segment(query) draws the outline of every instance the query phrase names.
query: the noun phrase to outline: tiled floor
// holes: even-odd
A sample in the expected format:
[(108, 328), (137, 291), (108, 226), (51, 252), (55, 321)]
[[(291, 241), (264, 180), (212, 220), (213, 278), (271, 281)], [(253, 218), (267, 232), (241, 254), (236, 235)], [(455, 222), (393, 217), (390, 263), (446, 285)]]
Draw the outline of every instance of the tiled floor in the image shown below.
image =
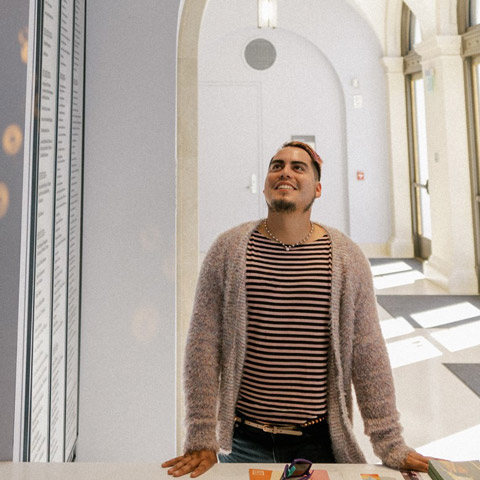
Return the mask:
[[(480, 322), (476, 321), (451, 328), (443, 327), (441, 317), (434, 328), (413, 328), (410, 323), (401, 318), (394, 318), (379, 305), (379, 314), (391, 360), (397, 394), (397, 402), (407, 444), (425, 455), (454, 460), (480, 459), (480, 397), (447, 368), (443, 363), (471, 363), (480, 364)], [(419, 272), (392, 261), (392, 267), (373, 268), (377, 295), (435, 295), (448, 293), (429, 281)], [(355, 416), (355, 431), (369, 463), (375, 463), (379, 461), (373, 452), (368, 439), (363, 433), (363, 423), (357, 410)]]

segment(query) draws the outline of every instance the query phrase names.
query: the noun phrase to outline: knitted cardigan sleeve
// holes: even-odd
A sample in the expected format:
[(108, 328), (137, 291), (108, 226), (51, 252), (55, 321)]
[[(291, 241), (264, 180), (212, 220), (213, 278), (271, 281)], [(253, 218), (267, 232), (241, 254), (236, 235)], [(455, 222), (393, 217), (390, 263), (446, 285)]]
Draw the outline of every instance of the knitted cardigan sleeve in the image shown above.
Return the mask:
[(217, 415), (217, 409), (221, 355), (221, 321), (223, 297), (223, 262), (224, 252), (221, 236), (210, 249), (202, 265), (197, 285), (192, 315), (186, 344), (184, 366), (184, 382), (186, 417), (186, 438), (183, 451), (190, 452), (195, 450), (208, 449), (218, 452), (219, 448), (216, 437)]
[(384, 464), (394, 468), (399, 468), (412, 449), (406, 446), (402, 436), (402, 428), (399, 422), (399, 415), (396, 406), (393, 377), (385, 342), (380, 327), (371, 271), (369, 262), (356, 245), (351, 259), (354, 263), (351, 267), (356, 273), (355, 323), (353, 353), (352, 378), (358, 403), (365, 427), (365, 432), (370, 438), (375, 454), (381, 458)]

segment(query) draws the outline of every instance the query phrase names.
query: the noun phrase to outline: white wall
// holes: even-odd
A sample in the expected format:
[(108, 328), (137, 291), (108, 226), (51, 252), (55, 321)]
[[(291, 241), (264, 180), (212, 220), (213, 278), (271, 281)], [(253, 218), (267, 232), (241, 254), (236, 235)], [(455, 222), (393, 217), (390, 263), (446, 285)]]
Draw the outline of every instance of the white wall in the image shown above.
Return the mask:
[[(323, 168), (324, 187), (321, 198), (314, 203), (313, 219), (349, 232), (348, 209), (348, 191), (346, 167), (345, 110), (343, 93), (337, 77), (328, 61), (314, 45), (297, 35), (281, 29), (262, 33), (263, 38), (268, 38), (276, 47), (278, 57), (272, 67), (264, 71), (256, 71), (247, 65), (241, 54), (249, 40), (258, 36), (258, 30), (253, 27), (235, 31), (210, 48), (200, 48), (199, 119), (199, 215), (200, 249), (203, 253), (219, 233), (241, 222), (266, 216), (266, 206), (262, 190), (269, 159), (291, 135), (315, 135), (320, 153), (326, 160)], [(258, 193), (254, 195), (246, 188), (253, 172), (258, 178)], [(217, 81), (201, 81), (213, 78)]]
[[(307, 0), (300, 2), (285, 0), (279, 4), (278, 28), (274, 30), (260, 30), (256, 28), (256, 2), (210, 0), (205, 11), (200, 35), (199, 54), (200, 97), (203, 85), (221, 82), (232, 85), (247, 82), (260, 85), (257, 109), (251, 112), (251, 123), (257, 122), (260, 114), (261, 127), (258, 151), (263, 176), (269, 158), (283, 141), (289, 140), (290, 135), (307, 134), (316, 135), (318, 151), (325, 161), (323, 183), (324, 196), (313, 215), (320, 220), (339, 227), (351, 235), (354, 240), (367, 244), (386, 244), (391, 236), (391, 177), (387, 147), (385, 78), (381, 63), (382, 51), (375, 33), (363, 18), (344, 1), (332, 3)], [(257, 37), (268, 38), (277, 48), (277, 63), (269, 70), (258, 72), (247, 66), (243, 58), (243, 50), (248, 41)], [(216, 135), (215, 131), (206, 132), (202, 125), (203, 116), (223, 115), (229, 121), (228, 113), (212, 102), (200, 101), (199, 122), (199, 162), (201, 175), (203, 161), (209, 162), (211, 157), (202, 156), (202, 143), (207, 143)], [(224, 155), (243, 141), (240, 135), (230, 137), (222, 150), (218, 151), (219, 163), (228, 161)], [(353, 95), (362, 95), (363, 107), (357, 110), (353, 105)], [(202, 184), (199, 183), (199, 219), (202, 223)], [(214, 221), (202, 227), (210, 233), (217, 228)], [(223, 171), (217, 169), (218, 178), (212, 178), (212, 184), (219, 185)], [(365, 181), (356, 181), (357, 170), (365, 172)], [(351, 85), (354, 78), (358, 79), (360, 87), (356, 88)], [(202, 113), (202, 104), (212, 111)], [(341, 214), (334, 211), (333, 205), (342, 209)], [(216, 195), (210, 190), (204, 189), (209, 196)], [(336, 173), (329, 177), (329, 170)], [(263, 186), (263, 177), (258, 184)]]
[(77, 454), (78, 461), (159, 461), (175, 454), (175, 95), (177, 17), (180, 0), (144, 0), (133, 2), (126, 0), (89, 0), (87, 13), (84, 214), (79, 440)]

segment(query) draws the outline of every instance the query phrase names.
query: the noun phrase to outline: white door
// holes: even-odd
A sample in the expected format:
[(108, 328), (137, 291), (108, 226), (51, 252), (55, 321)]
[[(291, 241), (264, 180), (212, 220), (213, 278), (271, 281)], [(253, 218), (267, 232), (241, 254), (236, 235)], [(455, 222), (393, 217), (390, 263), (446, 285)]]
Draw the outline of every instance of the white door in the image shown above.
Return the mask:
[(199, 248), (201, 256), (206, 252), (216, 237), (224, 231), (243, 222), (260, 218), (259, 201), (263, 196), (263, 179), (259, 178), (259, 129), (258, 86), (254, 84), (205, 84), (199, 83), (198, 199), (199, 221)]

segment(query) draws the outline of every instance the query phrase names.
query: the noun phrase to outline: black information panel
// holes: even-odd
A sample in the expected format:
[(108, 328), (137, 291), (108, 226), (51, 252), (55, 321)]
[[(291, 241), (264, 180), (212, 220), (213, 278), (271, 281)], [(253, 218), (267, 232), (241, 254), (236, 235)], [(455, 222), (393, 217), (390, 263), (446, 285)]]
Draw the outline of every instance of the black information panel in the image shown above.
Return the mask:
[(36, 92), (35, 118), (33, 125), (32, 191), (31, 268), (28, 350), (25, 420), (23, 459), (32, 462), (67, 461), (72, 459), (76, 443), (78, 418), (79, 329), (80, 297), (82, 201), (85, 8), (85, 0), (42, 0), (37, 3), (36, 24), (36, 59), (34, 81)]

